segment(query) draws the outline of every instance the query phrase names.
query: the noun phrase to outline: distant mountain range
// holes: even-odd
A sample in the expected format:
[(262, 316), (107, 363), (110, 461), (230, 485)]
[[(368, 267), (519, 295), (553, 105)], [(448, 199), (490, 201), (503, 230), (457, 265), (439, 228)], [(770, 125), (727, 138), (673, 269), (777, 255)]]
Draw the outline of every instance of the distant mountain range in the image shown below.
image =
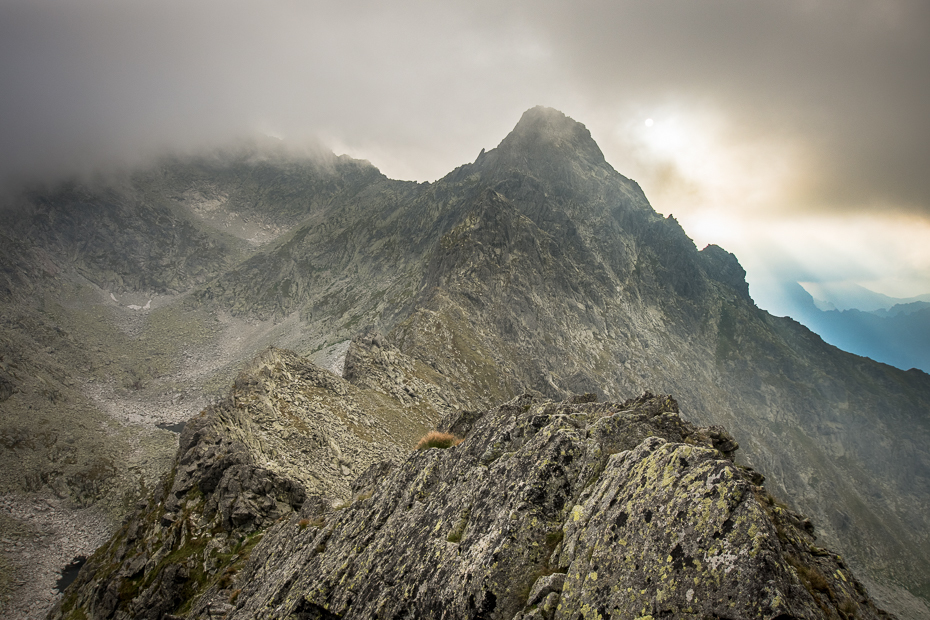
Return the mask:
[(908, 305), (914, 303), (922, 303), (930, 305), (930, 293), (907, 298), (898, 298), (875, 292), (857, 283), (845, 282), (803, 282), (799, 283), (812, 297), (817, 308), (824, 311), (839, 310), (858, 310), (866, 312), (880, 312), (891, 308), (897, 305)]
[(783, 295), (788, 314), (819, 335), (827, 342), (847, 351), (906, 370), (914, 368), (930, 373), (930, 294), (904, 299), (895, 298), (873, 292), (865, 288), (851, 283), (831, 284), (798, 283), (789, 286)]

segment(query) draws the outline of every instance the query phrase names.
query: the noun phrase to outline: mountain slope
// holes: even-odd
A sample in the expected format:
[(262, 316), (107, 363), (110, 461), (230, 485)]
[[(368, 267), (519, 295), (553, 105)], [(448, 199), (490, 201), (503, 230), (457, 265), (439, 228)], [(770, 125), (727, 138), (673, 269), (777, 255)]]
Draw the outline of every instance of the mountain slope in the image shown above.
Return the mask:
[[(163, 485), (107, 545), (92, 557), (52, 618), (211, 618), (538, 618), (618, 615), (624, 617), (884, 617), (838, 556), (813, 545), (813, 527), (804, 517), (776, 504), (761, 485), (761, 475), (731, 463), (735, 443), (721, 428), (698, 428), (681, 420), (673, 398), (649, 394), (621, 403), (595, 403), (592, 395), (561, 403), (522, 396), (486, 412), (450, 412), (441, 426), (465, 437), (457, 447), (405, 453), (383, 441), (392, 416), (356, 406), (378, 394), (334, 377), (287, 352), (268, 351), (237, 381), (228, 399), (192, 421), (184, 431), (175, 464)], [(332, 505), (330, 484), (341, 482), (339, 468), (318, 468), (315, 475), (287, 465), (292, 452), (317, 442), (314, 458), (365, 465), (377, 452), (392, 459), (372, 464), (353, 484), (351, 501)], [(325, 411), (356, 410), (351, 419), (323, 415)], [(310, 407), (291, 409), (301, 394), (311, 398)], [(410, 362), (390, 353), (402, 368)], [(363, 448), (350, 457), (349, 446)]]
[[(451, 302), (437, 302), (423, 322), (445, 314), (466, 318), (464, 326), (450, 319), (447, 331), (488, 335), (482, 348), (508, 360), (501, 375), (510, 377), (532, 367), (535, 378), (527, 386), (546, 392), (649, 388), (677, 394), (686, 416), (701, 422), (726, 424), (745, 448), (749, 460), (771, 474), (775, 488), (817, 519), (826, 536), (858, 565), (869, 566), (888, 584), (904, 583), (916, 594), (925, 596), (930, 573), (926, 510), (930, 461), (925, 447), (930, 429), (930, 383), (923, 373), (907, 373), (840, 352), (789, 319), (775, 319), (752, 305), (737, 261), (714, 247), (698, 252), (673, 220), (662, 220), (637, 201), (630, 182), (596, 162), (586, 169), (594, 149), (587, 145), (576, 159), (564, 146), (563, 128), (532, 143), (549, 143), (568, 160), (556, 165), (551, 158), (492, 151), (456, 172), (460, 178), (475, 173), (541, 230), (559, 241), (559, 255), (527, 263), (504, 287), (495, 285), (496, 256), (481, 250), (493, 247), (499, 226), (472, 226), (471, 238), (457, 237), (462, 258), (447, 269), (447, 290), (433, 294)], [(514, 133), (545, 132), (553, 122), (573, 123), (554, 111), (528, 111)], [(398, 328), (397, 341), (415, 343), (427, 330), (417, 325)], [(413, 346), (401, 346), (410, 355), (430, 357)], [(542, 289), (519, 282), (545, 282)]]
[(101, 537), (76, 533), (70, 524), (92, 522), (110, 533), (167, 470), (177, 444), (176, 430), (226, 388), (244, 361), (279, 338), (289, 325), (239, 319), (225, 311), (211, 312), (188, 300), (193, 287), (216, 277), (317, 212), (385, 178), (370, 164), (326, 154), (299, 157), (257, 145), (199, 156), (167, 158), (149, 169), (117, 172), (91, 181), (63, 183), (49, 188), (29, 187), (16, 196), (4, 195), (0, 210), (0, 464), (7, 473), (0, 482), (5, 499), (1, 516), (36, 534), (0, 548), (0, 585), (0, 602), (17, 614), (32, 618), (51, 605), (58, 572), (76, 556), (90, 555)]
[[(443, 394), (420, 419), (424, 425), (450, 409), (483, 410), (527, 392), (558, 401), (586, 391), (614, 401), (644, 390), (676, 394), (684, 418), (698, 424), (724, 424), (741, 444), (744, 461), (767, 473), (771, 490), (811, 516), (827, 543), (840, 551), (881, 602), (910, 617), (930, 617), (921, 599), (930, 598), (930, 526), (925, 508), (930, 497), (930, 380), (922, 373), (901, 371), (841, 352), (790, 319), (773, 318), (753, 305), (742, 269), (734, 256), (713, 245), (699, 252), (676, 220), (656, 215), (637, 184), (612, 169), (584, 126), (549, 108), (529, 110), (501, 144), (431, 185), (390, 181), (362, 163), (333, 158), (331, 166), (298, 173), (288, 159), (176, 164), (169, 177), (197, 182), (151, 181), (152, 204), (171, 203), (202, 239), (223, 239), (215, 257), (174, 234), (165, 236), (158, 286), (185, 286), (180, 297), (165, 302), (180, 326), (187, 317), (211, 317), (200, 341), (202, 376), (229, 377), (234, 361), (273, 342), (332, 364), (349, 377), (369, 363), (349, 339), (372, 328), (386, 333), (377, 349), (394, 347), (417, 371), (421, 384), (387, 373), (365, 385), (402, 400)], [(249, 245), (239, 237), (216, 232), (226, 213), (231, 218), (258, 218), (269, 226), (269, 242)], [(59, 261), (76, 246), (58, 243), (50, 226), (25, 228), (36, 247)], [(104, 264), (83, 259), (77, 270), (95, 287), (115, 283)], [(211, 178), (239, 182), (255, 200), (220, 198)], [(130, 275), (142, 266), (128, 261), (122, 286), (154, 287), (154, 275)], [(8, 282), (18, 282), (20, 271), (11, 268)], [(147, 377), (154, 391), (165, 378)]]

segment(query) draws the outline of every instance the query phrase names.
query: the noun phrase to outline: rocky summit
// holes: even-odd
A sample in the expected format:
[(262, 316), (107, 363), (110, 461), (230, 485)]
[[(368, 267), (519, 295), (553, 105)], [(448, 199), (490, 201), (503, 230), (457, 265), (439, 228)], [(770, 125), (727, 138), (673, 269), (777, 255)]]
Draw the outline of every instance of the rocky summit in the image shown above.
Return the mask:
[[(89, 561), (52, 617), (139, 618), (624, 618), (661, 617), (700, 618), (884, 618), (840, 557), (816, 545), (812, 522), (776, 501), (763, 487), (761, 474), (732, 462), (738, 444), (720, 427), (697, 427), (681, 419), (675, 399), (648, 393), (622, 403), (598, 403), (592, 394), (557, 403), (526, 394), (488, 411), (449, 413), (438, 426), (463, 440), (448, 449), (433, 448), (393, 455), (397, 458), (372, 463), (353, 483), (345, 501), (333, 503), (332, 482), (343, 479), (338, 469), (318, 467), (316, 472), (281, 469), (288, 458), (273, 447), (273, 437), (287, 436), (296, 449), (320, 432), (283, 410), (271, 417), (248, 414), (269, 393), (243, 376), (229, 397), (186, 425), (175, 465), (161, 487)], [(288, 354), (268, 353), (257, 363), (256, 376), (289, 380), (299, 393), (316, 392), (316, 403), (350, 403), (363, 394)], [(361, 427), (382, 425), (376, 414), (360, 412)], [(345, 463), (367, 464), (368, 455), (357, 453)], [(323, 464), (325, 455), (306, 461)]]
[[(345, 617), (559, 617), (832, 618), (875, 617), (930, 618), (930, 377), (839, 351), (791, 319), (774, 317), (754, 305), (738, 258), (716, 245), (698, 250), (674, 217), (657, 215), (638, 185), (611, 168), (587, 128), (554, 109), (529, 109), (501, 143), (432, 184), (390, 180), (370, 164), (323, 152), (295, 155), (276, 145), (254, 143), (198, 156), (168, 157), (147, 168), (9, 194), (0, 212), (0, 443), (2, 544), (0, 602), (9, 616), (70, 618)], [(422, 436), (437, 428), (464, 440), (446, 449), (413, 450)], [(78, 556), (88, 556), (74, 584), (61, 596), (54, 589), (59, 570)]]

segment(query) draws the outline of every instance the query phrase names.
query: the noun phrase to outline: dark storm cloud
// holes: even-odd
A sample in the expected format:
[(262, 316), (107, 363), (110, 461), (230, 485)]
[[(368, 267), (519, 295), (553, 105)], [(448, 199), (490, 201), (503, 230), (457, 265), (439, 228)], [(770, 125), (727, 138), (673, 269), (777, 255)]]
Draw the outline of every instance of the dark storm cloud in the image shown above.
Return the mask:
[(648, 2), (359, 2), (164, 2), (5, 0), (0, 6), (0, 174), (47, 173), (129, 162), (165, 149), (194, 148), (254, 132), (268, 132), (296, 142), (317, 135), (334, 146), (368, 156), (377, 165), (400, 176), (434, 178), (496, 144), (526, 108), (539, 103), (557, 106), (584, 123), (622, 160), (625, 146), (612, 129), (630, 109), (671, 101), (683, 107), (713, 106), (728, 117), (736, 141), (790, 140), (804, 145), (806, 208), (891, 208), (930, 213), (930, 152), (929, 5), (921, 0), (789, 0), (778, 2), (652, 0)]

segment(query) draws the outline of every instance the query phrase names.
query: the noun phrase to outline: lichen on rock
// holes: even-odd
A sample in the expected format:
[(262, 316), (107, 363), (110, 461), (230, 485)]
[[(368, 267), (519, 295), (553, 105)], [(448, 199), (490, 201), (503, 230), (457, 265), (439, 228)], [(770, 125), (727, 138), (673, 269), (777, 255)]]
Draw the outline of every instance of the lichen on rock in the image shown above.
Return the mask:
[[(396, 466), (381, 465), (355, 489), (358, 500), (334, 511), (322, 504), (273, 525), (236, 579), (239, 590), (230, 618), (617, 618), (660, 617), (693, 618), (809, 618), (836, 617), (884, 618), (835, 555), (814, 556), (813, 537), (802, 517), (769, 505), (758, 474), (732, 463), (734, 445), (722, 429), (698, 428), (679, 418), (673, 398), (648, 394), (624, 403), (555, 403), (524, 395), (482, 414), (451, 414), (440, 428), (469, 428), (463, 443), (451, 449), (415, 451)], [(297, 520), (313, 517), (315, 525), (301, 529)], [(190, 617), (208, 618), (204, 608), (196, 607)], [(823, 578), (813, 584), (812, 570)]]

